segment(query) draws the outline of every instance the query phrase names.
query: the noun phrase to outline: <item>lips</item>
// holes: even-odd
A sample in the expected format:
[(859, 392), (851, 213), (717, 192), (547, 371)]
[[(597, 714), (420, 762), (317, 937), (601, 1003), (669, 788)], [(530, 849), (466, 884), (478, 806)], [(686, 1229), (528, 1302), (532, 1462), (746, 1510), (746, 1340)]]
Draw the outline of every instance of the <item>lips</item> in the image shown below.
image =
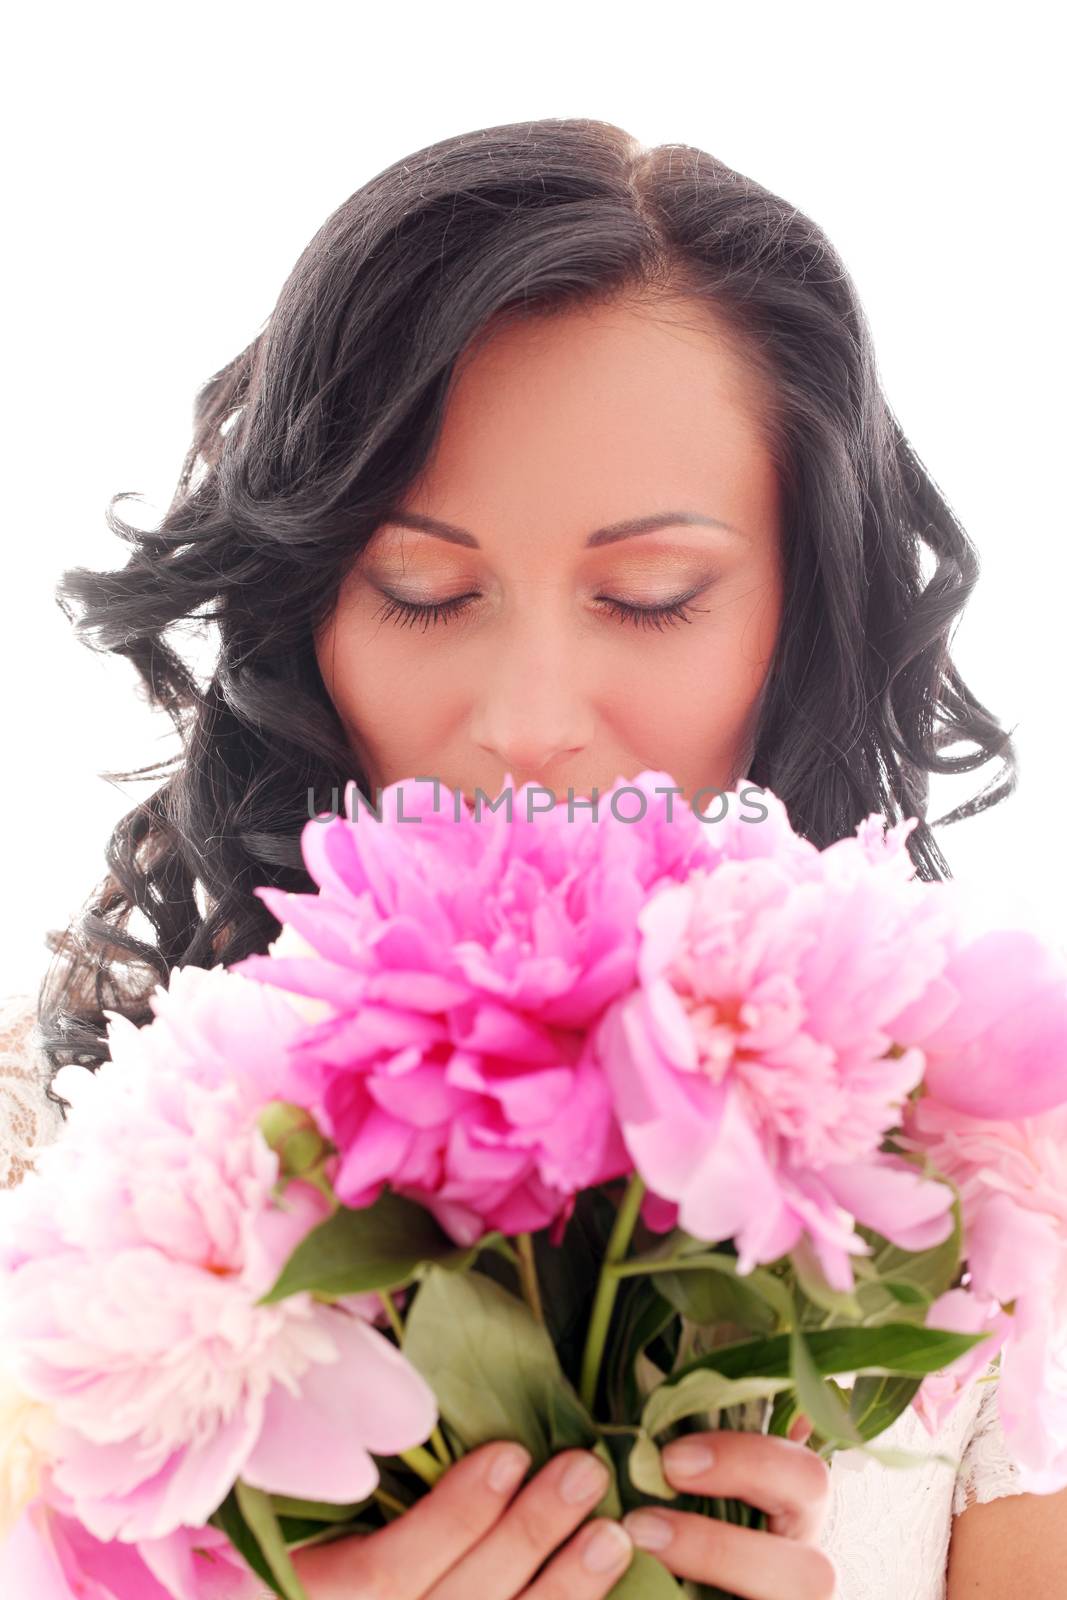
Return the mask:
[[(492, 791), (482, 790), (480, 793), (482, 806), (495, 804), (496, 801), (500, 799), (500, 795), (493, 796)], [(467, 806), (472, 812), (476, 810), (475, 801), (472, 795), (464, 792), (463, 798)]]
[[(475, 810), (475, 803), (473, 797), (467, 793), (463, 793), (463, 799), (470, 810)], [(591, 796), (584, 793), (577, 793), (575, 796), (575, 802), (591, 803)], [(565, 803), (565, 797), (556, 795), (555, 802), (558, 805)], [(483, 790), (483, 800), (492, 799)], [(499, 795), (494, 798), (499, 801)]]
[[(483, 803), (495, 804), (499, 802), (505, 791), (501, 791), (494, 795), (492, 790), (481, 789), (480, 791)], [(580, 791), (575, 793), (575, 802), (591, 803), (592, 797), (590, 792)], [(472, 794), (461, 790), (463, 800), (471, 811), (475, 811), (475, 802)], [(566, 790), (552, 791), (556, 805), (566, 804)], [(523, 785), (512, 790), (513, 795)]]

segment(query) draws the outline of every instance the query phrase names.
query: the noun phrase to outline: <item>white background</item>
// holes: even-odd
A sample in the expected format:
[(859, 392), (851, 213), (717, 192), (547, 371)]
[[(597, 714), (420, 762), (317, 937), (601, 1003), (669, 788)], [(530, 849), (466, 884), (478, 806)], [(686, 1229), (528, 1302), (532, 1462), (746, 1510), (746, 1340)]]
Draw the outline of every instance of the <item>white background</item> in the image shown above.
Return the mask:
[[(955, 637), (955, 659), (976, 695), (1016, 733), (1023, 763), (1019, 792), (988, 816), (939, 831), (952, 868), (1059, 941), (1065, 889), (1061, 691), (1064, 642), (1062, 128), (1051, 8), (1018, 3), (997, 14), (962, 5), (472, 5), (227, 4), (44, 7), (13, 37), (2, 104), (6, 181), (4, 582), (0, 591), (5, 753), (2, 817), (8, 895), (0, 928), (0, 990), (34, 989), (46, 963), (44, 929), (66, 921), (103, 873), (106, 833), (145, 788), (109, 786), (98, 773), (142, 764), (173, 747), (168, 725), (137, 698), (133, 668), (77, 645), (51, 591), (65, 566), (121, 566), (126, 548), (105, 528), (104, 506), (115, 491), (139, 490), (153, 521), (169, 500), (188, 440), (194, 390), (257, 334), (298, 254), (330, 211), (385, 165), (439, 138), (494, 123), (588, 114), (620, 124), (644, 142), (698, 144), (792, 201), (822, 226), (844, 257), (869, 314), (888, 400), (981, 552), (983, 577)], [(933, 817), (968, 795), (990, 770), (935, 785)]]

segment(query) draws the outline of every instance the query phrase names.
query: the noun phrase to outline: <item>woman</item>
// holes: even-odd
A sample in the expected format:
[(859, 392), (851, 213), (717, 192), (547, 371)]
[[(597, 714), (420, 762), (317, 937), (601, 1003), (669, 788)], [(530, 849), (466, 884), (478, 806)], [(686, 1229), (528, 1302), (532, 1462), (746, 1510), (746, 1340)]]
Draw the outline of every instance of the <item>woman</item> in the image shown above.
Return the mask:
[[(107, 879), (56, 952), (41, 992), (36, 1046), (49, 1068), (106, 1057), (104, 1006), (148, 1022), (147, 994), (175, 965), (228, 963), (268, 946), (279, 927), (251, 887), (314, 889), (299, 856), (301, 826), (349, 776), (366, 795), (404, 775), (432, 776), (471, 797), (534, 781), (566, 801), (648, 768), (673, 772), (686, 797), (748, 777), (782, 797), (798, 830), (823, 847), (874, 811), (922, 819), (908, 841), (921, 878), (949, 875), (925, 816), (929, 773), (1000, 768), (958, 819), (1006, 797), (1016, 781), (1011, 740), (951, 665), (946, 639), (978, 575), (974, 549), (898, 426), (879, 386), (869, 332), (848, 274), (819, 228), (787, 203), (705, 153), (682, 145), (646, 150), (612, 124), (551, 119), (459, 135), (393, 164), (338, 207), (302, 254), (260, 336), (200, 392), (193, 444), (162, 527), (146, 534), (110, 518), (133, 552), (121, 573), (68, 572), (59, 597), (90, 646), (128, 657), (182, 736), (181, 760), (142, 772), (165, 780), (114, 831)], [(547, 1600), (604, 1596), (641, 1542), (675, 1572), (761, 1600), (950, 1596), (1050, 1597), (1067, 1557), (1063, 1497), (1014, 1494), (1011, 1474), (977, 1469), (998, 1452), (992, 1388), (955, 1412), (947, 1448), (964, 1459), (959, 1479), (822, 1460), (793, 1440), (727, 1434), (687, 1441), (664, 1460), (679, 1487), (746, 1498), (771, 1514), (765, 1533), (668, 1512), (582, 1526), (603, 1491), (593, 1458), (569, 1451), (519, 1490), (527, 1462), (513, 1445), (489, 1445), (452, 1469), (417, 1511), (376, 1535), (301, 1553), (297, 1563), (314, 1600), (369, 1593), (398, 1600)], [(165, 630), (192, 618), (218, 623), (219, 658), (201, 683)]]

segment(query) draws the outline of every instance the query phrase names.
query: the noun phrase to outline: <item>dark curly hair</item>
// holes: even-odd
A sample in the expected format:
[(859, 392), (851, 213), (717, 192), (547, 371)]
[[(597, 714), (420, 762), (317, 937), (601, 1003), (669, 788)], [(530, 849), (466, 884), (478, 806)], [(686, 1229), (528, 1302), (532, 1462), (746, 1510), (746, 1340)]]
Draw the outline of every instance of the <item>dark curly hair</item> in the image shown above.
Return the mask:
[[(162, 781), (117, 824), (106, 847), (107, 875), (67, 930), (47, 935), (52, 958), (38, 994), (38, 1036), (52, 1070), (70, 1061), (93, 1068), (108, 1057), (105, 1007), (146, 1023), (149, 993), (177, 966), (228, 963), (266, 948), (281, 926), (251, 889), (260, 884), (315, 891), (300, 854), (300, 834), (319, 794), (366, 782), (319, 674), (312, 635), (331, 612), (343, 575), (430, 456), (459, 358), (502, 320), (589, 303), (670, 297), (710, 301), (774, 396), (765, 425), (781, 480), (785, 545), (784, 621), (767, 679), (748, 778), (782, 798), (798, 831), (823, 847), (873, 813), (920, 818), (907, 843), (922, 879), (951, 876), (926, 819), (929, 774), (967, 772), (999, 759), (993, 780), (937, 823), (955, 821), (996, 803), (1016, 787), (1016, 757), (1009, 735), (963, 682), (949, 655), (949, 634), (979, 575), (975, 548), (898, 424), (880, 387), (869, 329), (850, 276), (820, 228), (791, 204), (702, 150), (682, 144), (646, 148), (622, 129), (599, 120), (551, 118), (461, 133), (398, 160), (357, 190), (330, 215), (300, 256), (260, 334), (198, 392), (192, 439), (172, 502), (154, 531), (135, 530), (108, 505), (107, 524), (131, 549), (121, 570), (63, 572), (56, 600), (89, 647), (127, 657), (181, 736), (179, 757), (112, 778)], [(216, 624), (219, 652), (204, 683), (178, 651), (174, 625)], [(129, 923), (136, 911), (152, 937), (138, 938)]]

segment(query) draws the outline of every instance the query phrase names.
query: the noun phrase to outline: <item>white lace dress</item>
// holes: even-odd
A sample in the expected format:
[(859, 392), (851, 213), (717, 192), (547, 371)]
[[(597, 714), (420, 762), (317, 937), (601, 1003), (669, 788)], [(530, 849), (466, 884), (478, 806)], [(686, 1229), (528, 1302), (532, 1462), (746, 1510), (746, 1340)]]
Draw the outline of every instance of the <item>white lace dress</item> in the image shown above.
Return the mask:
[[(954, 1517), (970, 1504), (1020, 1492), (1015, 1469), (1007, 1453), (999, 1421), (995, 1378), (977, 1385), (957, 1407), (936, 1439), (931, 1438), (910, 1408), (881, 1436), (878, 1443), (924, 1454), (945, 1453), (958, 1463), (956, 1469), (933, 1460), (923, 1467), (889, 1468), (855, 1451), (837, 1452), (831, 1463), (832, 1499), (821, 1543), (836, 1565), (839, 1579), (838, 1600), (945, 1600), (948, 1551)], [(34, 1150), (55, 1136), (62, 1124), (58, 1108), (45, 1097), (46, 1065), (37, 1043), (34, 999), (27, 993), (0, 998), (0, 1189), (17, 1183), (33, 1159)]]

